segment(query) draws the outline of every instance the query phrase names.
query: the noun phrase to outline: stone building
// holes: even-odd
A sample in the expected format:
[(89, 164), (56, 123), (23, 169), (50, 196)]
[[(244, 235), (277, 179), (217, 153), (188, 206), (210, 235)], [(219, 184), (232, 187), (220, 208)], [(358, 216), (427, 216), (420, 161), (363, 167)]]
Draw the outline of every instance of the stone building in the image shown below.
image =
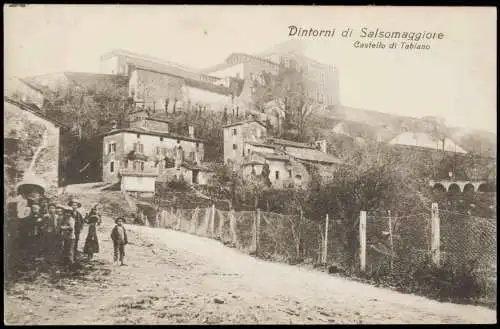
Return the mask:
[(197, 70), (145, 55), (138, 54), (122, 50), (116, 50), (101, 56), (101, 69), (103, 73), (120, 75), (128, 78), (129, 84), (129, 95), (139, 107), (149, 108), (154, 112), (172, 112), (186, 110), (209, 110), (221, 111), (226, 107), (232, 108), (238, 93), (241, 92), (242, 81), (232, 78), (220, 78), (201, 73)]
[(102, 134), (102, 181), (115, 184), (121, 180), (122, 188), (127, 191), (142, 192), (154, 192), (154, 180), (170, 168), (179, 167), (182, 163), (199, 164), (203, 161), (205, 141), (195, 138), (193, 128), (189, 129), (190, 136), (177, 135), (170, 132), (169, 121), (148, 117), (134, 116), (135, 120), (131, 120), (130, 127), (112, 130)]
[(269, 170), (267, 174), (272, 186), (276, 188), (305, 187), (310, 182), (312, 170), (316, 172), (325, 180), (331, 178), (342, 163), (338, 158), (326, 152), (326, 141), (322, 140), (312, 144), (299, 143), (287, 140), (268, 137), (265, 125), (256, 120), (251, 119), (243, 121), (236, 122), (223, 126), (224, 150), (224, 162), (233, 166), (236, 170), (240, 170), (244, 177), (250, 180), (256, 175), (262, 175), (265, 167)]
[(265, 140), (267, 133), (267, 128), (262, 122), (251, 119), (232, 123), (223, 126), (224, 154), (224, 163), (228, 164), (230, 163), (239, 164), (243, 161), (245, 154), (245, 145), (246, 141), (251, 141), (256, 142)]
[[(338, 106), (340, 102), (338, 72), (337, 68), (333, 65), (320, 63), (304, 55), (301, 45), (294, 42), (286, 42), (277, 45), (267, 51), (257, 54), (249, 55), (251, 54), (236, 53), (230, 54), (223, 63), (203, 70), (203, 73), (220, 78), (229, 76), (246, 80), (260, 79), (262, 72), (277, 74), (280, 65), (301, 70), (304, 74), (306, 81), (309, 97), (326, 108)], [(240, 102), (250, 101), (250, 94), (241, 93)]]
[(47, 193), (55, 196), (58, 187), (62, 184), (63, 170), (60, 159), (61, 150), (60, 145), (62, 136), (66, 133), (67, 127), (56, 120), (47, 117), (36, 107), (5, 97), (4, 104), (4, 176), (7, 193), (13, 193), (12, 188), (26, 175), (33, 175), (44, 180), (47, 186)]

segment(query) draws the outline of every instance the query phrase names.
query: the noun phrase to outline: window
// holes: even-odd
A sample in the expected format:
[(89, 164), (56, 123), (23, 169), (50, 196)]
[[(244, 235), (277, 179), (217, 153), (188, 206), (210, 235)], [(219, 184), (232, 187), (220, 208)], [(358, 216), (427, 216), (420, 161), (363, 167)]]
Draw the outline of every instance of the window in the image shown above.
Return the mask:
[(247, 154), (250, 155), (251, 153), (250, 147), (247, 151)]
[(237, 149), (237, 145), (235, 144), (233, 144), (233, 150), (236, 150)]
[(135, 143), (134, 146), (134, 151), (139, 153), (143, 153), (144, 149), (144, 145), (140, 143)]
[(163, 141), (165, 139), (162, 137), (160, 137), (160, 141)]
[(291, 179), (292, 175), (292, 170), (288, 170), (289, 176)]
[(167, 153), (167, 148), (162, 148), (162, 155), (165, 155), (166, 157)]
[(144, 166), (145, 168), (144, 162), (141, 162), (141, 171), (144, 171)]
[(133, 164), (133, 170), (136, 170), (137, 164), (137, 162), (135, 161), (131, 164)]
[(156, 147), (156, 153), (158, 156), (161, 152), (161, 148), (160, 147)]
[(235, 136), (237, 135), (237, 129), (235, 128), (233, 128), (232, 133), (233, 131), (232, 135)]
[(114, 142), (112, 142), (107, 144), (107, 153), (109, 154), (113, 152), (116, 152), (116, 143)]
[(128, 168), (128, 160), (125, 160), (124, 163), (124, 167), (127, 168)]
[(140, 138), (140, 134), (138, 132), (137, 137), (139, 140)]
[(110, 163), (110, 172), (113, 173), (114, 171), (114, 163), (112, 160)]
[(279, 179), (279, 171), (276, 171), (275, 174), (276, 181), (277, 180)]
[(295, 177), (297, 180), (301, 180), (302, 178), (302, 176), (300, 175), (296, 175)]
[(199, 147), (199, 142), (196, 142), (196, 145), (194, 146)]

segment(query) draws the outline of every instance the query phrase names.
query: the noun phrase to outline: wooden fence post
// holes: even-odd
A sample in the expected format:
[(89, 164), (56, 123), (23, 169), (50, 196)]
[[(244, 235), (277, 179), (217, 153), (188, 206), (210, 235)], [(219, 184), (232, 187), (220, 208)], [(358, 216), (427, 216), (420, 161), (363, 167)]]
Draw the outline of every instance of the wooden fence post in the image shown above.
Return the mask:
[(176, 209), (175, 214), (176, 220), (177, 218), (177, 223), (176, 230), (180, 231), (182, 226), (182, 216), (180, 214), (180, 209)]
[(229, 215), (230, 217), (230, 228), (231, 232), (232, 242), (236, 247), (237, 245), (237, 239), (235, 218), (234, 213), (234, 209), (231, 208)]
[(255, 253), (257, 256), (258, 250), (259, 237), (260, 219), (260, 209), (257, 209), (256, 214), (254, 218), (254, 222), (253, 239), (253, 245)]
[(388, 219), (389, 233), (390, 245), (391, 251), (390, 264), (390, 268), (391, 272), (393, 271), (393, 267), (394, 249), (393, 241), (392, 226), (392, 221), (391, 212), (392, 211), (388, 210)]
[(199, 213), (199, 209), (200, 208), (196, 207), (192, 216), (192, 218), (190, 232), (194, 234), (196, 231)]
[(360, 244), (360, 268), (361, 272), (364, 272), (366, 268), (366, 211), (361, 211), (360, 214), (359, 232), (360, 234), (359, 238)]
[(328, 212), (325, 217), (325, 226), (324, 241), (322, 257), (322, 263), (325, 264), (327, 263), (328, 242), (328, 238), (329, 222), (329, 217)]
[(440, 222), (438, 204), (436, 203), (432, 203), (431, 212), (431, 250), (432, 260), (435, 266), (440, 267)]
[(219, 228), (218, 236), (221, 241), (222, 241), (223, 237), (223, 230), (224, 220), (225, 222), (224, 214), (221, 212), (219, 212)]
[(167, 210), (163, 209), (161, 215), (162, 216), (161, 219), (161, 223), (162, 223), (161, 225), (164, 229), (166, 226), (166, 220), (167, 216), (166, 211)]
[(210, 231), (211, 237), (214, 237), (215, 235), (215, 204), (213, 204), (212, 207), (210, 222)]

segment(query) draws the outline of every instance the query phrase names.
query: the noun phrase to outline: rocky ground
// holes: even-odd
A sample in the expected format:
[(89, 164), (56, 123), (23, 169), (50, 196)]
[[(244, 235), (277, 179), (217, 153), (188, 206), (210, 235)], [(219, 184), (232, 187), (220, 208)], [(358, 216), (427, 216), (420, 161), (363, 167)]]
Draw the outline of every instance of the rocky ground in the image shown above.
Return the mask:
[(299, 267), (262, 261), (224, 246), (216, 241), (175, 231), (128, 225), (130, 243), (126, 250), (127, 267), (112, 264), (112, 244), (109, 236), (113, 223), (111, 217), (104, 217), (102, 226), (98, 228), (101, 251), (92, 262), (83, 262), (83, 268), (76, 272), (67, 272), (62, 269), (37, 267), (26, 271), (15, 283), (8, 284), (4, 292), (4, 319), (7, 324), (259, 324), (310, 324), (453, 323), (496, 323), (496, 312), (487, 308), (436, 302), (425, 298), (384, 289)]

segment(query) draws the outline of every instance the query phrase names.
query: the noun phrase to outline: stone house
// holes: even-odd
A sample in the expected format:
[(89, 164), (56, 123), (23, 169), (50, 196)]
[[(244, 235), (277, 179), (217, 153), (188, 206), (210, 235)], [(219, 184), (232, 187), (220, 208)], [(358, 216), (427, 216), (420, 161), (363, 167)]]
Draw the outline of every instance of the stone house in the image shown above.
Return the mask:
[(203, 161), (205, 141), (194, 137), (194, 129), (190, 129), (190, 136), (183, 136), (170, 133), (169, 121), (148, 117), (139, 116), (130, 122), (130, 128), (113, 129), (101, 135), (102, 141), (102, 181), (110, 183), (116, 183), (121, 181), (123, 190), (139, 192), (154, 192), (154, 182), (158, 176), (162, 174), (170, 168), (177, 167), (183, 162), (187, 163), (198, 164)]
[(10, 188), (22, 180), (25, 175), (34, 175), (43, 180), (47, 186), (47, 194), (57, 195), (57, 188), (63, 184), (64, 169), (60, 162), (61, 156), (60, 144), (68, 129), (65, 125), (43, 114), (36, 106), (29, 105), (4, 96), (4, 171), (5, 187), (9, 189), (8, 193), (14, 192)]
[(269, 137), (267, 135), (267, 128), (258, 120), (251, 119), (243, 121), (236, 122), (223, 126), (224, 150), (224, 162), (237, 167), (242, 173), (244, 178), (251, 179), (255, 175), (261, 175), (265, 166), (269, 170), (268, 178), (274, 188), (305, 187), (309, 183), (313, 169), (324, 179), (330, 178), (342, 163), (338, 158), (326, 152), (327, 147), (325, 139), (312, 144), (300, 143), (287, 140)]
[(231, 123), (223, 126), (224, 154), (224, 163), (241, 163), (245, 155), (245, 142), (248, 141), (256, 142), (260, 141), (264, 141), (267, 135), (267, 128), (262, 122), (252, 119), (246, 120)]
[(127, 77), (129, 82), (129, 97), (132, 97), (137, 105), (150, 109), (154, 112), (170, 112), (186, 110), (203, 110), (207, 109), (222, 111), (224, 107), (233, 108), (237, 97), (241, 90), (242, 80), (227, 78), (222, 79), (204, 74), (195, 69), (185, 67), (178, 64), (145, 55), (138, 54), (123, 50), (116, 50), (101, 56), (101, 72)]
[(180, 165), (165, 169), (157, 178), (157, 182), (167, 182), (177, 180), (182, 180), (187, 183), (191, 185), (208, 185), (215, 172), (215, 168), (210, 167), (208, 164), (203, 164), (181, 163)]

